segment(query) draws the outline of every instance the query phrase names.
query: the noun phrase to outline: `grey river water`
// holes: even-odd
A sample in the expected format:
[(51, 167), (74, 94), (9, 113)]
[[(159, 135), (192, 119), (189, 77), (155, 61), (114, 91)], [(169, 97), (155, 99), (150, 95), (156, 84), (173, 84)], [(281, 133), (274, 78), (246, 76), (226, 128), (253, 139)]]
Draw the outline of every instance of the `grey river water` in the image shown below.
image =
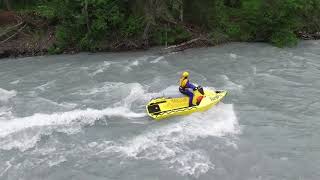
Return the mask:
[[(179, 53), (160, 54), (158, 50), (135, 52), (64, 55), (7, 59), (0, 60), (0, 180), (116, 180), (156, 180), (160, 179), (175, 180), (195, 179), (208, 180), (320, 180), (320, 41), (304, 41), (294, 48), (280, 49), (264, 43), (234, 43), (208, 48), (190, 49)], [(206, 88), (227, 90), (229, 94), (222, 102), (208, 111), (155, 122), (146, 115), (145, 105), (152, 97), (179, 95), (177, 84), (180, 74), (187, 69), (191, 75), (191, 81)]]

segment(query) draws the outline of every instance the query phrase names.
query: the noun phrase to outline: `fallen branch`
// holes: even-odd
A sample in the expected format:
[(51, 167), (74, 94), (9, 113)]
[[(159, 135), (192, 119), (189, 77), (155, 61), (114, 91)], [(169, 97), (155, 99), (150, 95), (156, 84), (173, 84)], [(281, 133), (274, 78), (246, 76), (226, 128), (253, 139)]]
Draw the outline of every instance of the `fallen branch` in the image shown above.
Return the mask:
[(118, 43), (114, 43), (117, 44), (114, 48), (115, 49), (116, 49), (122, 45), (124, 44), (122, 43), (119, 42), (120, 43), (116, 42)]
[(14, 16), (18, 19), (18, 22), (22, 22), (23, 21), (21, 17), (18, 15)]
[(173, 45), (166, 48), (164, 49), (174, 49), (184, 46), (191, 44), (197, 41), (201, 40), (201, 38), (199, 37), (194, 39), (193, 39), (183, 43), (177, 45)]
[(166, 53), (182, 51), (186, 49), (197, 47), (202, 47), (210, 45), (210, 40), (207, 38), (203, 36), (197, 38), (195, 38), (185, 42), (175, 45), (170, 46), (163, 49), (161, 53)]
[(23, 26), (19, 29), (12, 35), (6, 39), (0, 42), (0, 44), (4, 43), (9, 40), (15, 36), (27, 26), (27, 24), (23, 24), (25, 25)]
[(140, 47), (134, 42), (130, 40), (126, 40), (124, 41), (123, 41), (115, 43), (115, 45), (113, 45), (114, 50), (115, 49), (118, 49), (120, 47), (128, 49), (136, 48), (136, 49)]
[(4, 30), (4, 31), (1, 35), (0, 33), (0, 38), (5, 35), (6, 35), (12, 31), (16, 28), (23, 24), (23, 22), (21, 22), (13, 26), (11, 26)]
[(140, 47), (135, 43), (133, 41), (129, 40), (129, 43), (136, 48)]

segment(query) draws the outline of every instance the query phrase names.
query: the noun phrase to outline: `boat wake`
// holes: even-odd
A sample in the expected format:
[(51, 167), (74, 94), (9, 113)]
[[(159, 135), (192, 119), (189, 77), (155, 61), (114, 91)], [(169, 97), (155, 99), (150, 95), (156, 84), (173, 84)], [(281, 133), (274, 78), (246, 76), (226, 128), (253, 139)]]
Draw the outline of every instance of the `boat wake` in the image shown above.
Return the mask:
[(215, 167), (207, 151), (190, 145), (200, 139), (204, 139), (212, 137), (230, 137), (228, 138), (224, 138), (226, 145), (236, 146), (232, 139), (238, 134), (240, 133), (240, 128), (232, 106), (233, 105), (221, 104), (215, 108), (203, 113), (195, 113), (189, 116), (175, 118), (172, 123), (151, 129), (150, 129), (131, 139), (122, 140), (118, 142), (109, 141), (98, 143), (93, 141), (95, 151), (102, 155), (102, 154), (117, 153), (122, 157), (128, 158), (153, 160), (160, 160), (164, 166), (174, 170), (180, 174), (185, 175), (191, 175), (197, 177)]
[(64, 132), (70, 134), (72, 134), (80, 131), (82, 126), (89, 125), (93, 125), (95, 121), (102, 119), (107, 116), (108, 117), (117, 117), (134, 118), (143, 117), (147, 114), (143, 113), (137, 113), (133, 112), (129, 109), (124, 107), (117, 107), (113, 108), (108, 108), (100, 110), (94, 109), (76, 110), (65, 112), (49, 114), (35, 114), (31, 116), (27, 117), (13, 119), (8, 121), (0, 121), (0, 149), (8, 150), (17, 148), (24, 151), (34, 146), (40, 139), (41, 135), (46, 135), (50, 134), (55, 131), (58, 132)]
[[(89, 143), (85, 148), (81, 145), (77, 145), (72, 151), (56, 149), (53, 144), (50, 153), (58, 154), (63, 160), (57, 160), (58, 164), (67, 161), (68, 156), (77, 156), (78, 152), (86, 151), (87, 157), (84, 158), (108, 157), (112, 154), (117, 153), (119, 158), (123, 160), (129, 160), (134, 159), (137, 161), (144, 160), (159, 161), (166, 168), (171, 169), (178, 174), (197, 177), (215, 168), (214, 161), (207, 151), (200, 147), (194, 145), (199, 139), (216, 138), (221, 138), (225, 141), (225, 145), (234, 145), (235, 135), (240, 133), (239, 125), (233, 109), (233, 105), (221, 103), (208, 111), (185, 116), (177, 117), (155, 123), (151, 120), (150, 128), (133, 137), (123, 137), (118, 140), (114, 141), (100, 139)], [(148, 87), (137, 83), (111, 83), (110, 87), (127, 92), (122, 92), (122, 99), (110, 107), (103, 109), (76, 109), (64, 112), (58, 112), (50, 114), (37, 113), (31, 116), (23, 117), (15, 117), (8, 120), (0, 120), (0, 150), (12, 150), (17, 149), (23, 152), (42, 151), (40, 146), (35, 146), (41, 141), (41, 137), (50, 135), (55, 132), (61, 132), (69, 135), (81, 132), (83, 126), (92, 126), (98, 121), (106, 121), (106, 117), (121, 117), (127, 119), (135, 119), (134, 121), (146, 120), (145, 105), (151, 98), (162, 96), (171, 96), (169, 97), (182, 96), (177, 91), (175, 86), (170, 86), (159, 92), (148, 92)], [(91, 94), (96, 92), (103, 93), (110, 90), (109, 86), (105, 85), (101, 88), (94, 87), (86, 92), (79, 92), (83, 95)], [(48, 167), (52, 166), (57, 161), (49, 160)], [(215, 89), (210, 86), (209, 89)]]

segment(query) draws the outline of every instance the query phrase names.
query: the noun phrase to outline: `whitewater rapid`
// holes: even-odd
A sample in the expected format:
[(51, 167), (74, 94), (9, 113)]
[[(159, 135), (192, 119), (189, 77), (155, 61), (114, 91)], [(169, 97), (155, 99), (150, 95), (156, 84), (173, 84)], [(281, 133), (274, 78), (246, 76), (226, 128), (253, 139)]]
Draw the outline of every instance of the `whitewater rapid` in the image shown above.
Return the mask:
[[(163, 64), (168, 66), (164, 56), (142, 56), (131, 60), (119, 61), (111, 61), (105, 60), (94, 65), (73, 67), (69, 64), (55, 65), (54, 71), (48, 71), (49, 76), (47, 81), (42, 81), (26, 89), (21, 83), (45, 74), (44, 70), (51, 67), (45, 67), (26, 77), (22, 77), (9, 83), (13, 87), (22, 87), (12, 90), (1, 89), (1, 102), (5, 103), (1, 113), (0, 130), (0, 148), (2, 152), (17, 151), (30, 155), (40, 151), (43, 156), (50, 149), (47, 155), (54, 154), (59, 154), (58, 159), (44, 161), (48, 167), (56, 166), (67, 161), (69, 157), (84, 151), (91, 151), (85, 156), (105, 156), (116, 153), (118, 158), (130, 160), (132, 158), (158, 161), (162, 161), (162, 164), (182, 175), (189, 175), (197, 177), (215, 167), (208, 154), (202, 149), (189, 147), (188, 144), (195, 142), (200, 138), (231, 136), (225, 140), (226, 144), (234, 144), (232, 139), (241, 132), (232, 104), (221, 104), (206, 113), (196, 113), (190, 116), (179, 118), (172, 118), (169, 123), (165, 122), (157, 124), (145, 114), (145, 105), (151, 98), (163, 96), (180, 96), (176, 85), (171, 85), (157, 89), (152, 88), (152, 83), (143, 83), (124, 81), (112, 81), (107, 77), (99, 83), (94, 83), (90, 86), (84, 86), (76, 81), (87, 79), (95, 79), (102, 73), (108, 73), (112, 68), (128, 73), (145, 64)], [(117, 140), (108, 140), (108, 137), (87, 143), (88, 146), (76, 145), (70, 150), (63, 150), (57, 149), (55, 144), (49, 147), (42, 148), (41, 144), (45, 143), (46, 139), (57, 133), (62, 133), (68, 136), (73, 136), (82, 132), (88, 127), (94, 127), (101, 123), (109, 128), (109, 122), (119, 118), (125, 120), (124, 127), (131, 131), (130, 124), (140, 124), (143, 130), (139, 133), (131, 136), (125, 134)], [(78, 97), (71, 101), (58, 102), (43, 95), (60, 89), (62, 79), (51, 77), (59, 76), (62, 72), (69, 76), (75, 76), (72, 80), (75, 85), (70, 87), (74, 90), (66, 93), (72, 97)], [(17, 102), (29, 107), (34, 106), (29, 113), (10, 112)], [(2, 174), (10, 170), (15, 158), (5, 162), (2, 168)], [(153, 77), (153, 83), (161, 83), (166, 76), (161, 75)], [(95, 98), (101, 100), (99, 107), (94, 103)], [(42, 158), (36, 157), (33, 163), (42, 162)], [(229, 87), (234, 85), (224, 76)], [(24, 166), (28, 166), (24, 160), (21, 171), (25, 171)], [(32, 102), (24, 102), (28, 97)], [(80, 80), (77, 76), (83, 76)], [(176, 71), (177, 77), (180, 72)]]
[[(315, 119), (319, 116), (319, 80), (319, 43), (310, 41), (294, 49), (280, 49), (263, 44), (248, 44), (242, 43), (213, 48), (194, 49), (184, 52), (165, 54), (159, 54), (157, 50), (141, 52), (88, 54), (33, 57), (0, 61), (0, 162), (0, 179), (66, 179), (70, 177), (77, 179), (256, 179), (281, 179), (281, 173), (288, 179), (295, 177), (310, 179), (317, 177), (317, 158), (319, 145), (313, 140), (320, 136), (315, 132), (320, 125)], [(177, 88), (178, 77), (185, 70), (189, 71), (193, 82), (210, 89), (224, 89), (230, 93), (223, 101), (208, 111), (159, 121), (155, 121), (146, 115), (145, 104), (152, 98), (164, 96), (174, 97), (181, 96)], [(300, 143), (314, 150), (310, 152), (301, 148)], [(296, 169), (292, 174), (287, 174), (287, 169)], [(300, 166), (299, 161), (304, 162), (307, 170)]]

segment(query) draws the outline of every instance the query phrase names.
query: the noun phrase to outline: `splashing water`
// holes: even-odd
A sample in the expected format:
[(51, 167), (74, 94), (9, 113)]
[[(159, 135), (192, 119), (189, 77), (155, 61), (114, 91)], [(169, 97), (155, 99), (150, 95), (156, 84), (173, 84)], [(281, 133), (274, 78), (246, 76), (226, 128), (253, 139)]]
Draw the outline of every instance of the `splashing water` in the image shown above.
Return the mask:
[[(206, 179), (311, 179), (318, 179), (320, 170), (318, 165), (319, 147), (319, 95), (319, 43), (315, 41), (308, 41), (293, 49), (280, 49), (263, 44), (236, 43), (212, 48), (189, 49), (183, 52), (160, 55), (155, 51), (66, 55), (26, 58), (0, 61), (0, 162), (0, 179), (66, 179), (72, 177), (76, 179)], [(145, 105), (152, 98), (164, 96), (169, 97), (183, 96), (178, 92), (177, 83), (180, 73), (186, 70), (190, 72), (192, 81), (210, 89), (225, 89), (230, 93), (221, 103), (207, 111), (158, 121), (154, 121), (145, 114)]]

